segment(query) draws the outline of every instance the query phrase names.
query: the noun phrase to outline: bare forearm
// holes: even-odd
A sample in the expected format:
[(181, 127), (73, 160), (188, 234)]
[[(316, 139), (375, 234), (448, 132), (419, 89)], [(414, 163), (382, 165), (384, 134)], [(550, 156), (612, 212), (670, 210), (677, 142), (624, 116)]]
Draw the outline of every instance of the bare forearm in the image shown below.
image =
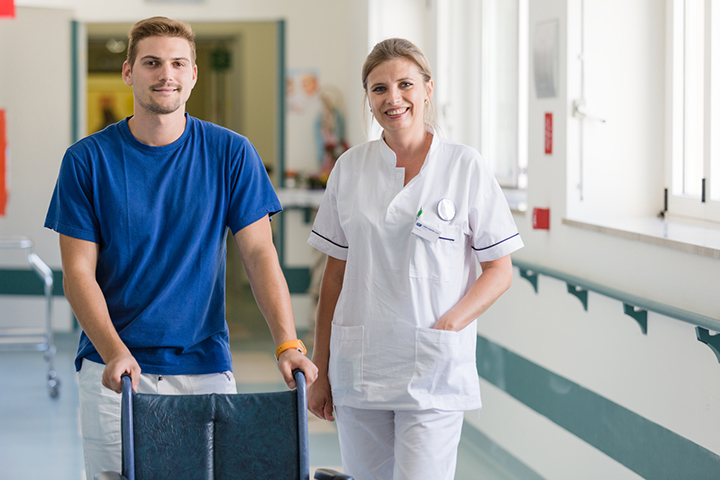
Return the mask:
[(318, 381), (308, 391), (308, 409), (321, 419), (334, 421), (332, 395), (328, 375), (328, 367), (330, 352), (330, 342), (334, 312), (342, 289), (346, 262), (332, 257), (328, 257), (321, 284), (317, 313), (315, 332), (315, 340), (313, 352), (313, 361), (318, 368)]
[(81, 326), (105, 362), (109, 360), (118, 354), (128, 352), (112, 323), (108, 310), (105, 297), (96, 279), (96, 270), (99, 247), (97, 244), (62, 235), (60, 235), (60, 246), (63, 269), (63, 283), (65, 294)]
[(95, 277), (99, 247), (95, 243), (60, 235), (60, 245), (63, 268), (65, 294), (81, 326), (105, 363), (102, 382), (104, 386), (119, 393), (121, 389), (120, 380), (121, 376), (126, 373), (132, 376), (133, 389), (137, 390), (141, 369), (127, 347), (120, 338), (111, 320), (104, 295)]
[[(288, 287), (279, 264), (276, 250), (272, 242), (272, 235), (268, 217), (264, 217), (256, 222), (243, 228), (235, 234), (235, 239), (257, 303), (267, 323), (276, 346), (297, 338)], [(278, 367), (289, 387), (296, 388), (292, 373), (296, 369), (301, 369), (305, 374), (309, 386), (317, 379), (317, 368), (301, 353), (293, 349), (288, 349), (278, 355)]]
[(66, 271), (63, 282), (65, 294), (81, 327), (106, 363), (117, 356), (129, 354), (129, 351), (120, 338), (110, 318), (103, 293), (94, 278), (84, 278), (80, 275), (75, 275)]
[(447, 330), (460, 331), (480, 316), (508, 289), (512, 281), (512, 265), (509, 256), (491, 262), (483, 263), (483, 272), (474, 283), (463, 298), (437, 321), (433, 328)]
[(245, 260), (245, 266), (254, 296), (260, 310), (265, 318), (276, 346), (284, 342), (297, 338), (289, 292), (287, 284), (279, 265), (275, 250), (261, 253)]
[(345, 262), (329, 256), (322, 280), (318, 305), (315, 332), (315, 339), (313, 353), (313, 362), (318, 366), (321, 375), (327, 374), (327, 370), (330, 352), (330, 342), (332, 327), (332, 321), (339, 296), (342, 289), (345, 267)]

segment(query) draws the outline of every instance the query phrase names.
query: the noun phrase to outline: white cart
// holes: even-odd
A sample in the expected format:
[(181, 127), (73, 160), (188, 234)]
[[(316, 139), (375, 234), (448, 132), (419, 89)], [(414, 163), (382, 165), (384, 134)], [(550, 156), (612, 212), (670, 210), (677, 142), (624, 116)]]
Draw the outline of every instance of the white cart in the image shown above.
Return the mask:
[[(45, 306), (45, 317), (44, 327), (28, 327), (22, 326), (0, 327), (0, 350), (35, 350), (43, 352), (47, 365), (47, 381), (50, 397), (55, 398), (59, 396), (60, 383), (54, 367), (54, 359), (56, 350), (53, 340), (52, 317), (52, 305), (53, 275), (51, 270), (32, 250), (33, 244), (32, 240), (26, 237), (0, 237), (0, 250), (23, 250), (29, 265), (43, 283), (44, 287)], [(6, 293), (0, 290), (0, 294)]]

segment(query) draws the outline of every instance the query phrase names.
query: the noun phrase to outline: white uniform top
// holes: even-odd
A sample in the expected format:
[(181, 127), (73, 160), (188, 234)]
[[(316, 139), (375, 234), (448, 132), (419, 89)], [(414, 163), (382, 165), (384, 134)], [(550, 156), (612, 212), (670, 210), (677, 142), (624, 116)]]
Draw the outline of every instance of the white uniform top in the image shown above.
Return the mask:
[[(521, 248), (523, 244), (504, 196), (492, 173), (475, 149), (447, 141), (434, 134), (432, 144), (420, 173), (404, 187), (404, 168), (397, 168), (395, 154), (383, 140), (371, 141), (353, 148), (341, 156), (332, 172), (308, 242), (312, 246), (333, 257), (347, 262), (343, 286), (333, 318), (329, 370), (334, 403), (357, 408), (470, 410), (481, 406), (475, 351), (477, 330), (475, 321), (460, 332), (436, 330), (429, 328), (461, 299), (477, 278), (477, 261), (493, 261)], [(441, 199), (450, 199), (456, 208), (454, 217), (447, 220), (438, 215), (437, 206)], [(429, 228), (439, 233), (427, 239), (412, 232)]]

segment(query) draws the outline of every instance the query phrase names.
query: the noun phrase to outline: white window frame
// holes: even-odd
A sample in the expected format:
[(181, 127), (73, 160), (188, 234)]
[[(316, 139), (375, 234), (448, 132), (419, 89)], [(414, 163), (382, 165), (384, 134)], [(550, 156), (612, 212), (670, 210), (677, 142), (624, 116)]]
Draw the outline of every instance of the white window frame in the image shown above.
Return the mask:
[[(720, 222), (720, 4), (715, 0), (669, 0), (668, 5), (667, 81), (668, 107), (666, 144), (667, 152), (665, 183), (667, 191), (666, 213), (672, 216), (679, 216), (715, 222)], [(684, 194), (684, 162), (686, 154), (685, 79), (685, 19), (684, 10), (686, 1), (701, 2), (704, 9), (704, 25), (702, 62), (704, 73), (702, 80), (702, 117), (701, 124), (702, 176), (705, 180), (704, 199), (701, 194)], [(696, 139), (692, 146), (699, 149)]]

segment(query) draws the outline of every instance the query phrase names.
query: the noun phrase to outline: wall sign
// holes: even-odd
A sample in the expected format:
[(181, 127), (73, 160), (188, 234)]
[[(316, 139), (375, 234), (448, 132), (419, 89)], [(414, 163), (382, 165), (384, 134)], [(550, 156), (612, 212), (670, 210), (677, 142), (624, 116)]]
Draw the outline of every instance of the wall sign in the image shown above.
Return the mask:
[(7, 202), (7, 154), (8, 150), (6, 132), (6, 118), (4, 110), (0, 109), (0, 216), (4, 216)]
[(533, 210), (532, 223), (533, 229), (549, 230), (550, 226), (550, 208), (534, 208)]
[(0, 0), (0, 18), (15, 18), (15, 9), (14, 0)]
[(533, 68), (535, 89), (537, 98), (549, 98), (556, 97), (557, 93), (559, 57), (558, 48), (558, 20), (552, 20), (537, 24), (533, 44)]
[(544, 149), (545, 153), (549, 155), (552, 154), (553, 144), (553, 113), (545, 113), (545, 145)]

